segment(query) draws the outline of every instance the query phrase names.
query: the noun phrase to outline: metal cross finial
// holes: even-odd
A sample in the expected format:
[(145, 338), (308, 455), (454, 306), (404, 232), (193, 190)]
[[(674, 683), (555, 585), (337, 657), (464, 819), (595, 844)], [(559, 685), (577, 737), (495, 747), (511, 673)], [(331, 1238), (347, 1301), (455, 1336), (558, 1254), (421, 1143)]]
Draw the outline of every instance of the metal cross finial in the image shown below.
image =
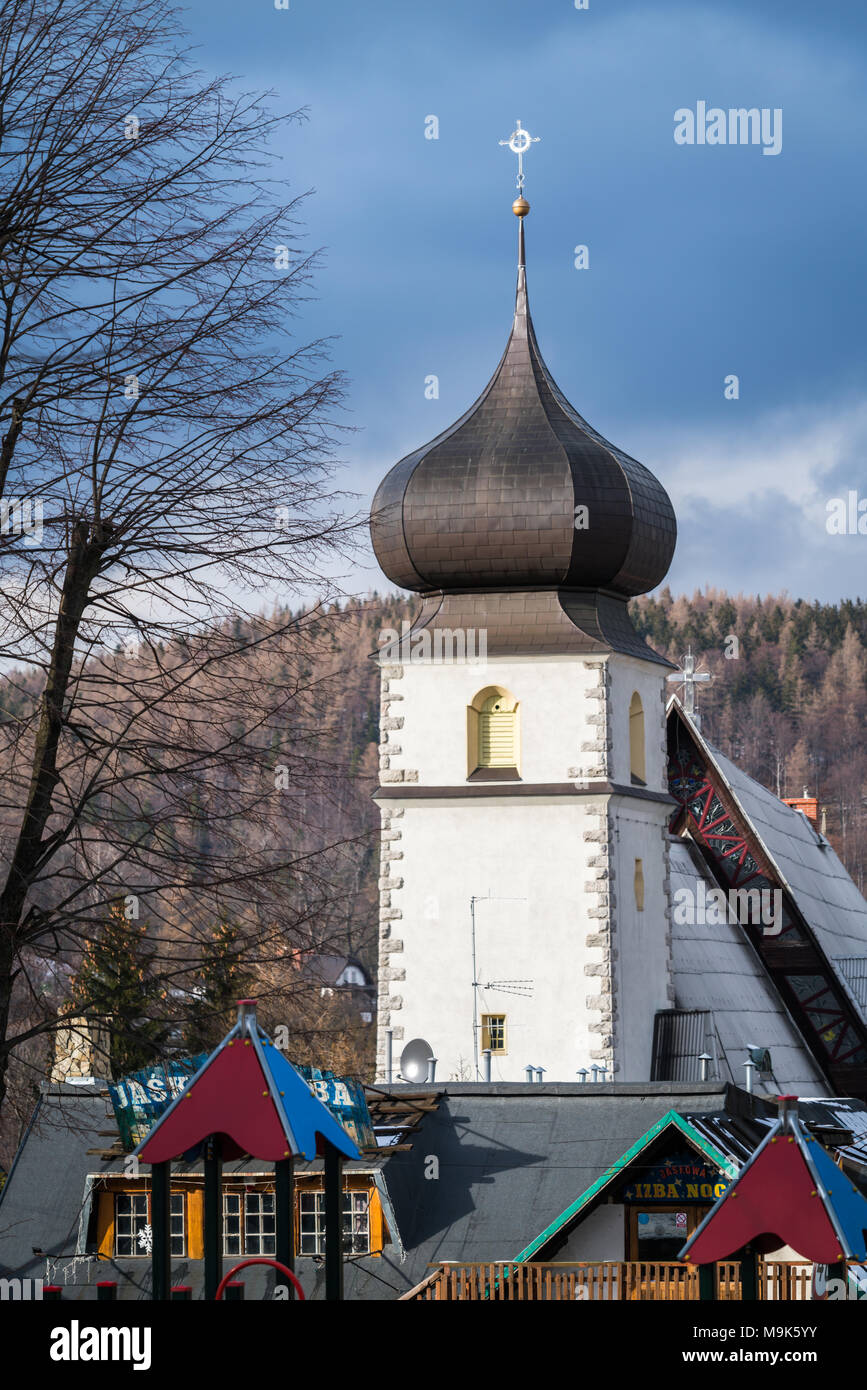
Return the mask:
[(696, 684), (711, 681), (712, 677), (710, 673), (696, 670), (696, 659), (689, 646), (687, 654), (682, 657), (682, 668), (667, 677), (667, 681), (676, 683), (684, 687), (684, 711), (699, 731), (701, 727), (701, 720), (697, 709)]
[(519, 195), (523, 193), (524, 178), (523, 167), (523, 157), (532, 143), (538, 143), (541, 137), (532, 137), (521, 125), (520, 119), (518, 119), (515, 130), (508, 139), (499, 141), (500, 146), (508, 146), (517, 157), (518, 161), (518, 168), (517, 187)]

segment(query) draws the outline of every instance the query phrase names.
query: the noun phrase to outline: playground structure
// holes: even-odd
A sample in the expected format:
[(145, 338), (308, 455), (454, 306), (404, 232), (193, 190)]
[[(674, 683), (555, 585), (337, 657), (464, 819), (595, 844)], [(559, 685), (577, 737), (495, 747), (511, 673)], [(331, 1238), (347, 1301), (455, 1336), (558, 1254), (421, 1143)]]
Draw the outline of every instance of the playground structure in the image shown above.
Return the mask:
[(718, 1297), (714, 1273), (717, 1263), (738, 1254), (743, 1299), (759, 1298), (758, 1256), (785, 1245), (816, 1266), (846, 1270), (850, 1263), (862, 1264), (867, 1256), (867, 1201), (814, 1135), (807, 1132), (798, 1117), (797, 1097), (780, 1095), (778, 1120), (731, 1184), (719, 1198), (681, 1250), (678, 1258), (698, 1267), (701, 1298), (711, 1300)]
[[(258, 1026), (255, 1000), (245, 999), (238, 1002), (238, 1017), (233, 1027), (136, 1148), (133, 1155), (151, 1167), (152, 1299), (162, 1301), (171, 1299), (170, 1220), (171, 1162), (201, 1153), (204, 1165), (204, 1298), (219, 1299), (235, 1272), (251, 1263), (268, 1263), (277, 1269), (275, 1292), (282, 1287), (284, 1297), (304, 1296), (294, 1272), (294, 1160), (324, 1158), (325, 1248), (325, 1297), (332, 1302), (343, 1298), (342, 1197), (344, 1160), (360, 1158), (358, 1148), (345, 1130)], [(275, 1164), (275, 1259), (242, 1260), (228, 1275), (222, 1275), (222, 1163), (246, 1155)]]

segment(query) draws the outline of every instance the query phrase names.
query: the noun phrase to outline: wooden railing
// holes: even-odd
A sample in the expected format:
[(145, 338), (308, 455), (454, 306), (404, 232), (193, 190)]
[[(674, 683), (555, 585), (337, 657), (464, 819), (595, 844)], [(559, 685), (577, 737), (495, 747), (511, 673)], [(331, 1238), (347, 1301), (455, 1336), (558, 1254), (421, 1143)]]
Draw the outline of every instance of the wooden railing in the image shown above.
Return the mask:
[[(688, 1301), (699, 1300), (699, 1272), (696, 1266), (681, 1262), (627, 1262), (606, 1261), (569, 1263), (495, 1262), (480, 1264), (447, 1264), (437, 1267), (424, 1281), (401, 1297), (403, 1301), (606, 1301), (639, 1300)], [(759, 1261), (759, 1297), (774, 1300), (810, 1298), (812, 1266), (808, 1263)], [(716, 1299), (723, 1301), (742, 1300), (740, 1264), (736, 1261), (724, 1261), (715, 1265)]]

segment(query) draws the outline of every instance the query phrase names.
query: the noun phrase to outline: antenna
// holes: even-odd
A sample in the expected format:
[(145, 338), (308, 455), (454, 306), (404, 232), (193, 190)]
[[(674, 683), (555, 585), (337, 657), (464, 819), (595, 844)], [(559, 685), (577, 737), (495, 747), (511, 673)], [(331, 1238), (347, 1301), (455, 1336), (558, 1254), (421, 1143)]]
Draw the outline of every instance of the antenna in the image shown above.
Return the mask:
[(480, 985), (482, 989), (525, 997), (532, 997), (534, 985), (534, 980), (504, 980), (488, 982)]
[(495, 897), (490, 892), (486, 895), (472, 895), (470, 899), (471, 925), (473, 1010), (473, 1044), (475, 1081), (482, 1080), (479, 1065), (479, 1049), (478, 994), (480, 989), (488, 989), (503, 993), (519, 994), (523, 997), (528, 997), (532, 994), (534, 981), (530, 980), (509, 980), (484, 983), (479, 980), (477, 963), (475, 906), (478, 901), (527, 901), (524, 897)]

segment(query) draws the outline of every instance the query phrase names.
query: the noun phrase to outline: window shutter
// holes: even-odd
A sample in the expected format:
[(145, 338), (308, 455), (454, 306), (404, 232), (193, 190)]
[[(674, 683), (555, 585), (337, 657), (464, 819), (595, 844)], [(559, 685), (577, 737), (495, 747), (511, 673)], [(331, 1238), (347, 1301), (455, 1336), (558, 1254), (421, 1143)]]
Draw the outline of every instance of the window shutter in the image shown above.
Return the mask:
[(515, 767), (515, 711), (501, 711), (493, 710), (483, 712), (480, 717), (480, 765), (487, 767)]

